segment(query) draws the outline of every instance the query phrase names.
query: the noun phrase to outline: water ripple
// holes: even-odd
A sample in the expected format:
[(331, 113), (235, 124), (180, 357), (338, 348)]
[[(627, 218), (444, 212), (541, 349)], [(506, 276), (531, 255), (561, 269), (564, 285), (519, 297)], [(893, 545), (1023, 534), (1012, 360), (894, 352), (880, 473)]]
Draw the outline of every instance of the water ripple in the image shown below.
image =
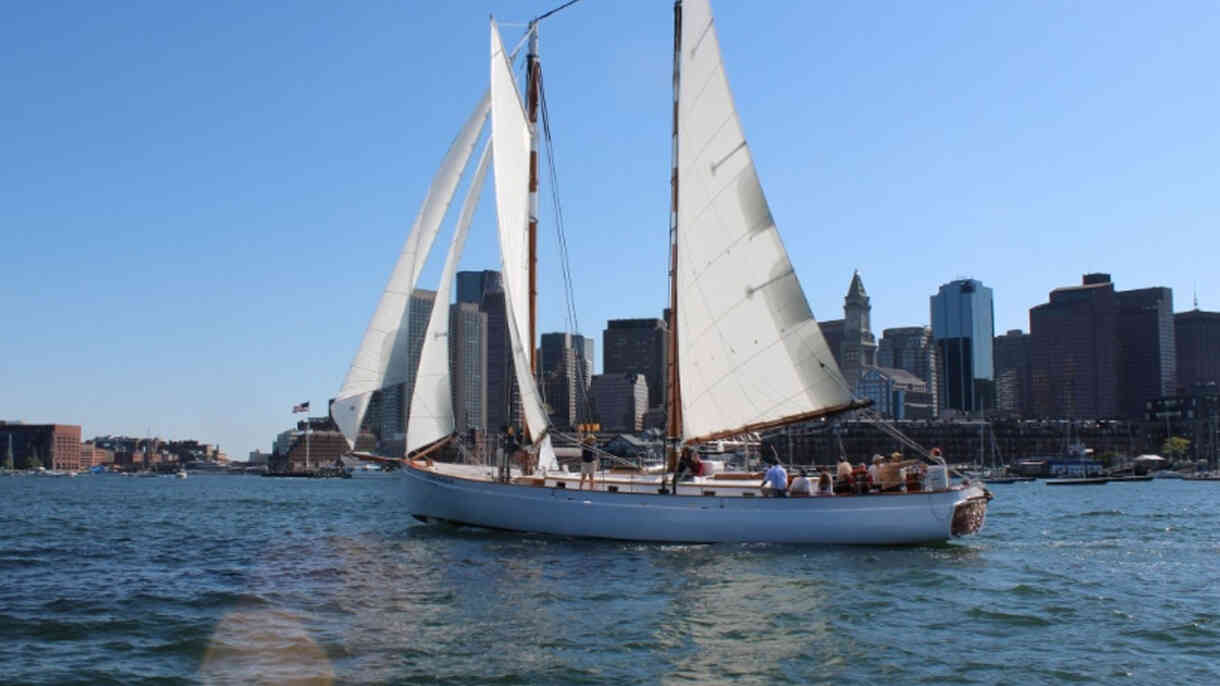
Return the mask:
[(658, 545), (569, 540), (408, 523), (394, 478), (299, 482), (251, 478), (193, 477), (187, 481), (90, 477), (72, 480), (0, 479), (0, 517), (10, 524), (0, 537), (0, 683), (503, 683), (1007, 683), (1220, 682), (1213, 649), (1220, 637), (1215, 604), (1218, 511), (1208, 491), (1157, 481), (1075, 496), (1036, 488), (1007, 491), (995, 500), (983, 535), (947, 545), (860, 549), (770, 545)]

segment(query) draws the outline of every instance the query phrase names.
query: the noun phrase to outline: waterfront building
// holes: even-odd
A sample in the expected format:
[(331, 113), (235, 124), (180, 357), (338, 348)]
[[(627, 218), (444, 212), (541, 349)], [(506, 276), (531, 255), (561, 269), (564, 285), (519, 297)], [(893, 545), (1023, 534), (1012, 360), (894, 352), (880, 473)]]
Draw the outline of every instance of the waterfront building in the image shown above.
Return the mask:
[(450, 305), (449, 355), (455, 426), (455, 430), (462, 435), (472, 429), (486, 431), (488, 427), (487, 404), (487, 369), (488, 317), (478, 303), (460, 301)]
[(648, 407), (649, 393), (646, 376), (640, 373), (606, 373), (593, 376), (590, 392), (595, 414), (602, 431), (623, 431), (634, 432), (642, 429), (644, 414)]
[(877, 342), (871, 330), (871, 303), (858, 272), (854, 272), (844, 302), (844, 321), (840, 357), (842, 361), (841, 370), (850, 388), (865, 368), (876, 366)]
[(1081, 286), (1055, 288), (1049, 295), (1048, 302), (1030, 309), (1032, 397), (1034, 414), (1040, 417), (1113, 417), (1118, 415), (1117, 344), (1116, 338), (1118, 302), (1109, 274), (1088, 274), (1083, 277)]
[(1144, 402), (1149, 399), (1173, 395), (1177, 389), (1176, 350), (1172, 290), (1163, 286), (1117, 292), (1118, 306), (1117, 330), (1118, 344), (1118, 376), (1120, 413), (1127, 418), (1138, 418), (1144, 416)]
[(1085, 274), (1080, 285), (1052, 290), (1048, 302), (1030, 309), (1033, 413), (1037, 416), (1086, 418), (1143, 417), (1147, 400), (1172, 395), (1176, 390), (1176, 337), (1172, 317), (1172, 291), (1166, 287), (1116, 291), (1108, 273)]
[(647, 407), (663, 406), (665, 402), (665, 384), (667, 357), (667, 339), (668, 331), (664, 320), (655, 318), (609, 320), (603, 334), (603, 371), (605, 375), (620, 374), (644, 374), (648, 389)]
[(11, 453), (13, 468), (19, 469), (43, 468), (75, 471), (80, 469), (81, 427), (77, 425), (47, 424), (27, 424), (19, 422), (0, 421), (0, 449), (6, 463)]
[(874, 335), (871, 331), (871, 303), (858, 272), (854, 272), (844, 299), (844, 318), (818, 322), (821, 332), (833, 357), (849, 387), (853, 387), (860, 373), (864, 368), (876, 366), (878, 346)]
[(926, 381), (905, 370), (892, 368), (872, 366), (860, 371), (855, 386), (855, 393), (857, 397), (869, 399), (873, 403), (872, 408), (884, 417), (895, 419), (930, 419), (934, 417), (934, 403)]
[(930, 327), (924, 326), (885, 328), (877, 350), (877, 366), (903, 370), (912, 374), (925, 382), (932, 399), (932, 413), (936, 417), (937, 407), (937, 377), (936, 348)]
[(1032, 406), (1031, 336), (1018, 329), (1012, 329), (1002, 336), (997, 336), (994, 340), (994, 354), (996, 393), (996, 408), (1018, 417), (1030, 416)]
[(942, 285), (936, 295), (930, 297), (931, 326), (937, 351), (939, 388), (937, 392), (939, 407), (970, 414), (980, 414), (995, 407), (994, 396), (994, 370), (993, 355), (994, 319), (992, 290), (976, 279), (960, 279)]
[(97, 445), (92, 441), (87, 441), (81, 444), (80, 453), (80, 469), (85, 470), (95, 466), (114, 464), (115, 457), (113, 452)]
[(1197, 307), (1193, 310), (1174, 314), (1175, 341), (1177, 354), (1177, 385), (1182, 389), (1189, 389), (1197, 384), (1220, 383), (1220, 312), (1201, 311)]

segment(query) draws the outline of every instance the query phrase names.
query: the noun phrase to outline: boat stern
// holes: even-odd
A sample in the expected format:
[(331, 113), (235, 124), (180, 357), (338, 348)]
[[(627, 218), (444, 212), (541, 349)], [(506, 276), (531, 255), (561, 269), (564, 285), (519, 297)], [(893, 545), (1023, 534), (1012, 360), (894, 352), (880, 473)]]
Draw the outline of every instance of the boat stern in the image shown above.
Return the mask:
[(988, 502), (993, 498), (992, 494), (981, 486), (976, 484), (967, 487), (963, 490), (961, 499), (955, 505), (951, 527), (951, 534), (956, 537), (977, 534), (983, 526)]

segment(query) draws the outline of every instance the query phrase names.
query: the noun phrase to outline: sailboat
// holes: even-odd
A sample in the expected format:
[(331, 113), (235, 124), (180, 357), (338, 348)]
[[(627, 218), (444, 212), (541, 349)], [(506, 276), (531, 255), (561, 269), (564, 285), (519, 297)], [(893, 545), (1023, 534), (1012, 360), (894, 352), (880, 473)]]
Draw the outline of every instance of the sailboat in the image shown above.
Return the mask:
[[(491, 130), (461, 209), (421, 352), (408, 414), (405, 457), (358, 456), (399, 462), (408, 509), (417, 519), (549, 535), (660, 542), (762, 542), (848, 544), (899, 544), (941, 541), (979, 531), (990, 495), (979, 484), (950, 484), (943, 462), (928, 469), (940, 476), (923, 491), (840, 497), (765, 498), (756, 476), (715, 475), (680, 481), (670, 475), (600, 473), (592, 490), (579, 490), (573, 476), (559, 469), (543, 404), (531, 368), (535, 340), (533, 268), (536, 231), (536, 120), (539, 84), (537, 19), (529, 24), (524, 101), (513, 76), (512, 61), (493, 18), (490, 27), (490, 86), (444, 157), (331, 412), (352, 448), (373, 391), (405, 380), (406, 321), (419, 272), (487, 120)], [(730, 93), (711, 10), (706, 0), (680, 0), (674, 4), (673, 115), (669, 265), (671, 322), (667, 409), (670, 472), (681, 448), (828, 417), (865, 406), (853, 397), (816, 323), (771, 215)], [(486, 172), (492, 172), (513, 365), (524, 416), (527, 459), (512, 469), (447, 463), (433, 459), (455, 432), (445, 347), (449, 287)]]

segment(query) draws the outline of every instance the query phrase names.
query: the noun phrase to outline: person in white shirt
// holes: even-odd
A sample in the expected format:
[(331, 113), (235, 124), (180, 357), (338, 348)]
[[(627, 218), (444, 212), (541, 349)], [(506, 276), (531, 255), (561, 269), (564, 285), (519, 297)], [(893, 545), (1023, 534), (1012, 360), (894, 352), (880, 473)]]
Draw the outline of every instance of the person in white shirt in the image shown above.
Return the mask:
[(774, 497), (787, 497), (787, 473), (782, 464), (776, 462), (773, 466), (768, 469), (760, 486), (764, 486), (764, 494), (768, 494)]
[(880, 479), (879, 466), (882, 462), (884, 458), (880, 454), (875, 454), (872, 459), (872, 463), (869, 467), (868, 472), (873, 489), (879, 489)]
[(805, 471), (801, 469), (797, 478), (793, 480), (789, 487), (789, 494), (793, 497), (800, 497), (811, 496), (813, 493), (813, 485), (807, 477)]

